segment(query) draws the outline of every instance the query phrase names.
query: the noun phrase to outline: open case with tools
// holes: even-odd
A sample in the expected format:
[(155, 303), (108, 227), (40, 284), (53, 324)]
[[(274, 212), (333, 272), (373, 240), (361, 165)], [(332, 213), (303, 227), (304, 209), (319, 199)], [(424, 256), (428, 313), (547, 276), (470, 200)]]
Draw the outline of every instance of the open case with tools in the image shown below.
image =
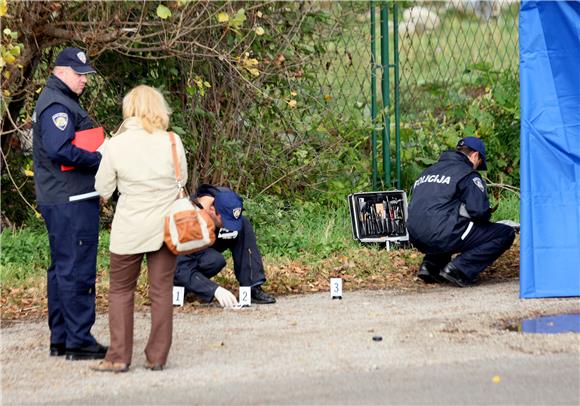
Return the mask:
[(348, 196), (351, 219), (353, 238), (364, 243), (385, 243), (388, 251), (392, 244), (406, 246), (409, 244), (409, 237), (406, 226), (408, 214), (406, 192), (395, 189), (394, 191), (369, 192), (354, 193)]

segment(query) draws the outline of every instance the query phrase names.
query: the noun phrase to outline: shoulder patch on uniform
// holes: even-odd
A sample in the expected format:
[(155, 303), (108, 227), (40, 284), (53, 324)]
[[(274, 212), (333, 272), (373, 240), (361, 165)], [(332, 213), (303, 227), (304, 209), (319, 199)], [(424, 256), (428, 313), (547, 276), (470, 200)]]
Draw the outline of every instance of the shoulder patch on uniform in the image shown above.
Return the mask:
[(472, 179), (475, 184), (480, 190), (481, 192), (485, 192), (485, 187), (482, 181), (479, 177), (475, 177)]
[(62, 131), (66, 129), (68, 122), (68, 117), (67, 113), (61, 112), (53, 115), (52, 116), (52, 120), (55, 126)]

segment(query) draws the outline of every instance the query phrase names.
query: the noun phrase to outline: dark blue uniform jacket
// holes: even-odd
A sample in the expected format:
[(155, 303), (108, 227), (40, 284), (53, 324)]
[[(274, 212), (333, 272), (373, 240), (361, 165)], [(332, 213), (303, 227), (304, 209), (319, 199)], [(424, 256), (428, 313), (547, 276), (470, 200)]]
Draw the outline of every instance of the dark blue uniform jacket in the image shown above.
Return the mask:
[[(71, 144), (76, 131), (93, 128), (94, 125), (87, 112), (79, 106), (78, 96), (73, 92), (57, 77), (51, 76), (47, 81), (46, 85), (37, 102), (33, 117), (33, 155), (35, 186), (38, 205), (49, 205), (67, 203), (69, 197), (94, 191), (94, 177), (101, 159), (100, 153), (85, 151)], [(75, 166), (75, 170), (62, 172), (60, 168), (61, 164)]]
[(460, 152), (451, 150), (442, 153), (438, 162), (425, 170), (415, 182), (413, 188), (412, 200), (409, 206), (409, 215), (407, 227), (410, 235), (411, 242), (421, 249), (426, 252), (438, 253), (450, 251), (455, 242), (467, 231), (470, 222), (488, 222), (491, 215), (485, 182), (473, 167), (467, 156)]

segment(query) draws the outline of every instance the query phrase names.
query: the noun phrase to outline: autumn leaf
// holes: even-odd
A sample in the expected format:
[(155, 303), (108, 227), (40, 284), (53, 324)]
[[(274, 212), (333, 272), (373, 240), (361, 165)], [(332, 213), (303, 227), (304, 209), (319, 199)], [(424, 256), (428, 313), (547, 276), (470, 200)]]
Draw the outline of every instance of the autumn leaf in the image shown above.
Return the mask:
[(172, 14), (169, 8), (161, 4), (159, 4), (156, 11), (157, 16), (161, 18), (162, 19), (166, 19), (172, 15)]
[(245, 11), (242, 7), (231, 20), (228, 24), (235, 29), (236, 29), (242, 26), (246, 19), (245, 12)]
[(0, 17), (5, 16), (7, 12), (7, 0), (0, 0)]
[(10, 53), (6, 52), (2, 55), (2, 56), (4, 60), (7, 64), (13, 64), (16, 60), (15, 56)]
[(257, 59), (253, 58), (244, 58), (242, 61), (244, 67), (249, 69), (250, 68), (257, 66), (259, 62), (258, 61)]
[(229, 21), (229, 15), (225, 12), (220, 12), (217, 16), (217, 21), (220, 23), (224, 23)]
[(260, 75), (260, 73), (258, 69), (256, 68), (251, 68), (247, 70), (249, 71), (251, 75), (256, 77)]

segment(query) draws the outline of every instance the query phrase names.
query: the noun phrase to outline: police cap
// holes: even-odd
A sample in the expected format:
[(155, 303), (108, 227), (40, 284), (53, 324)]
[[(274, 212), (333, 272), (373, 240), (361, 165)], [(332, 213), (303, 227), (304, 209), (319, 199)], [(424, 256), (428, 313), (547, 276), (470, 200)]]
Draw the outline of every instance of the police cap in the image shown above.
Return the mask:
[(215, 196), (214, 205), (216, 210), (221, 216), (223, 227), (231, 231), (240, 231), (243, 225), (241, 216), (243, 208), (243, 199), (233, 191), (221, 191)]
[(482, 160), (482, 162), (477, 169), (482, 170), (487, 170), (486, 159), (486, 151), (484, 142), (480, 138), (474, 137), (465, 137), (458, 142), (457, 147), (461, 147), (464, 146), (468, 147), (473, 150), (478, 152)]
[(58, 66), (70, 67), (78, 74), (85, 75), (83, 74), (97, 73), (94, 69), (89, 63), (88, 59), (85, 53), (81, 49), (69, 47), (62, 50), (56, 58), (55, 65)]

